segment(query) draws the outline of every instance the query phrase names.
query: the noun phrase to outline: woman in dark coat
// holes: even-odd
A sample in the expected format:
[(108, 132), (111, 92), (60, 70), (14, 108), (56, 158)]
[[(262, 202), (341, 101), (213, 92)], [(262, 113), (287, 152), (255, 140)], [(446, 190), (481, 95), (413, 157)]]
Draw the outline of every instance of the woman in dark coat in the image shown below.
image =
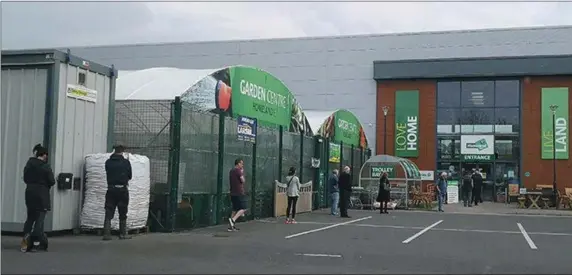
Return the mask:
[(380, 178), (379, 185), (379, 189), (377, 198), (377, 202), (380, 202), (380, 214), (388, 214), (387, 207), (387, 205), (390, 199), (390, 184), (388, 179), (388, 175), (385, 171)]

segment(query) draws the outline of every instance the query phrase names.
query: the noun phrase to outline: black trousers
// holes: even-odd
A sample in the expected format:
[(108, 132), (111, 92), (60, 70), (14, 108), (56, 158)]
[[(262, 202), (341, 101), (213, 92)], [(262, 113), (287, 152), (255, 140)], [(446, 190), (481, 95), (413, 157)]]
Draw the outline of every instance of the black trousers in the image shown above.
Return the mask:
[(115, 210), (117, 208), (119, 215), (119, 220), (126, 220), (127, 216), (129, 200), (129, 195), (128, 188), (124, 187), (118, 188), (109, 186), (105, 198), (105, 220), (112, 220), (114, 216)]
[(473, 201), (475, 205), (478, 205), (479, 202), (482, 203), (481, 191), (481, 187), (475, 187), (472, 191), (472, 203)]
[(296, 214), (296, 206), (298, 198), (298, 196), (292, 196), (294, 197), (288, 196), (287, 201), (288, 201), (286, 217), (289, 218), (291, 214), (292, 219), (294, 219)]
[(27, 218), (25, 222), (23, 231), (24, 235), (31, 234), (29, 235), (33, 237), (39, 239), (43, 238), (44, 234), (44, 223), (47, 211), (41, 211), (33, 209), (28, 209), (27, 214)]
[(348, 216), (348, 209), (350, 202), (350, 192), (345, 191), (341, 191), (340, 194), (340, 205), (339, 203), (340, 211), (340, 215), (341, 217), (345, 217)]

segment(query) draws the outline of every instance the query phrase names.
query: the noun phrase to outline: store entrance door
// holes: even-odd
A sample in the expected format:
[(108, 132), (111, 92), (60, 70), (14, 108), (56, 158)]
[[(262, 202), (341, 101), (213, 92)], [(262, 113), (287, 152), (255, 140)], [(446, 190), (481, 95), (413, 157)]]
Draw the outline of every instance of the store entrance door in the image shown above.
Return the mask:
[(495, 194), (494, 185), (494, 168), (493, 163), (462, 163), (462, 175), (464, 175), (466, 171), (480, 171), (483, 176), (483, 185), (481, 195), (483, 201), (494, 201)]

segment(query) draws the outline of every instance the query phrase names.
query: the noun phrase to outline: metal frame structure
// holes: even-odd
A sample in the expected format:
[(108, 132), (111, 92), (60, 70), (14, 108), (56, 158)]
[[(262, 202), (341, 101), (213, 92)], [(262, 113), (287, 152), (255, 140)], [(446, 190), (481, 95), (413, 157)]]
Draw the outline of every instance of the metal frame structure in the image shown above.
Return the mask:
[[(370, 204), (365, 204), (368, 205), (374, 210), (373, 202), (377, 196), (378, 190), (378, 185), (379, 177), (372, 177), (370, 168), (373, 166), (383, 166), (400, 167), (401, 173), (394, 173), (395, 177), (389, 178), (390, 182), (395, 181), (400, 182), (397, 187), (391, 189), (391, 195), (400, 194), (402, 202), (397, 204), (407, 209), (409, 208), (409, 195), (410, 185), (415, 184), (421, 185), (422, 181), (419, 169), (415, 163), (408, 159), (387, 155), (376, 155), (365, 161), (360, 170), (359, 177), (359, 189), (363, 190), (369, 193)], [(370, 182), (364, 187), (364, 182)], [(375, 182), (376, 184), (371, 185), (371, 182)]]

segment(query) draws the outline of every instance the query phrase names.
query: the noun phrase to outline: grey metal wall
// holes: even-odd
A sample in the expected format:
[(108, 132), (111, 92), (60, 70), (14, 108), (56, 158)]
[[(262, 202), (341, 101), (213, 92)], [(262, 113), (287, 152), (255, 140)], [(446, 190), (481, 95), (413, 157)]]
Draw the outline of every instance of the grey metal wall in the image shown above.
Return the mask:
[(555, 27), (419, 33), (288, 39), (208, 42), (74, 48), (73, 52), (104, 64), (114, 64), (120, 70), (136, 70), (154, 67), (173, 67), (193, 69), (204, 69), (217, 68), (229, 65), (247, 65), (259, 67), (271, 73), (283, 81), (295, 94), (303, 109), (310, 110), (322, 110), (347, 109), (353, 112), (361, 121), (373, 149), (375, 144), (376, 91), (373, 75), (373, 60), (435, 59), (448, 58), (470, 58), (539, 55), (569, 54), (572, 47), (572, 26)]
[[(106, 152), (107, 148), (108, 114), (110, 98), (110, 83), (111, 79), (107, 76), (92, 72), (60, 62), (58, 66), (59, 76), (59, 89), (57, 95), (57, 119), (53, 168), (56, 175), (60, 173), (72, 173), (76, 176), (82, 176), (84, 158), (86, 154)], [(55, 231), (76, 228), (78, 224), (80, 198), (81, 194), (80, 190), (57, 190), (53, 192), (51, 230)], [(86, 101), (66, 96), (67, 84), (78, 84), (78, 74), (80, 70), (87, 74), (85, 87), (97, 91), (96, 103)]]
[(24, 200), (25, 186), (22, 180), (23, 169), (27, 160), (32, 154), (32, 147), (36, 144), (44, 142), (44, 120), (46, 113), (46, 104), (48, 81), (48, 68), (17, 68), (2, 68), (1, 75), (1, 127), (1, 145), (3, 151), (1, 155), (1, 173), (0, 178), (1, 186), (2, 218), (2, 229), (9, 231), (21, 231), (26, 217), (26, 209)]

